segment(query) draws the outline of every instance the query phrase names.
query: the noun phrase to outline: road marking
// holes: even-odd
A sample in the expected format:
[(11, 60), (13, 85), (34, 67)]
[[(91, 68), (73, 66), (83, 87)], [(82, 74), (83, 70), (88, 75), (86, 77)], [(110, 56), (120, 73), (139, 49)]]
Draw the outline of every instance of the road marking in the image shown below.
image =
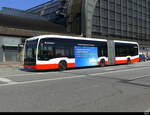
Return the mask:
[(150, 77), (149, 73), (148, 75), (144, 75), (139, 77), (134, 77), (133, 79), (129, 79), (129, 81), (131, 81), (144, 78), (146, 77)]
[(6, 78), (0, 78), (0, 81), (6, 83), (16, 83), (11, 80)]
[[(6, 86), (19, 85), (27, 84), (34, 83), (42, 82), (49, 81), (63, 80), (68, 79), (76, 78), (80, 78), (87, 77), (87, 75), (79, 75), (79, 76), (65, 77), (57, 78), (53, 79), (49, 79), (35, 80), (31, 81), (19, 82), (8, 82), (8, 84), (6, 84), (0, 85), (1, 86)], [(117, 71), (109, 72), (100, 73), (92, 74), (88, 74), (91, 75), (99, 75), (111, 73), (121, 72), (135, 70), (140, 70), (138, 69), (130, 69), (128, 70)], [(139, 78), (146, 77), (144, 76), (140, 77), (136, 77), (136, 79)], [(46, 74), (44, 73), (37, 73), (40, 74)], [(38, 75), (36, 74), (29, 74), (32, 75)], [(26, 74), (21, 74), (24, 75), (28, 75)], [(142, 68), (140, 69), (144, 69), (146, 68)], [(13, 76), (15, 76), (14, 74)], [(6, 78), (5, 80), (7, 80)]]
[(36, 83), (50, 81), (63, 80), (67, 79), (80, 78), (86, 77), (86, 75), (82, 75), (78, 76), (66, 77), (52, 79), (48, 79), (38, 80), (29, 81), (21, 82), (11, 82), (7, 84), (4, 84), (0, 85), (0, 87), (4, 86), (8, 86), (19, 85), (23, 85), (32, 83)]
[(148, 68), (150, 68), (150, 67), (147, 67), (143, 68), (136, 68), (123, 70), (113, 71), (100, 73), (90, 74), (91, 75), (95, 75), (93, 76), (98, 75), (102, 75), (112, 73), (124, 72), (137, 70), (142, 70)]
[[(9, 84), (4, 84), (0, 85), (1, 86), (6, 86), (19, 85), (24, 84), (35, 83), (48, 81), (52, 81), (61, 80), (67, 79), (78, 78), (85, 77), (88, 75), (78, 75), (80, 76), (65, 77), (57, 78), (53, 79), (49, 79), (37, 80), (30, 81), (20, 82), (14, 82), (6, 78), (1, 79), (0, 81), (4, 81), (8, 83)], [(148, 68), (150, 67), (147, 67), (143, 68), (136, 68), (124, 70), (115, 71), (107, 72), (92, 74), (87, 74), (93, 76), (98, 75), (102, 75), (112, 73), (123, 72), (137, 70), (141, 70), (147, 68)], [(52, 72), (47, 72), (49, 73), (43, 73), (29, 74), (24, 74), (10, 75), (4, 77), (9, 77), (24, 76), (39, 75), (49, 74)], [(146, 76), (141, 76), (143, 77), (136, 77), (136, 79), (141, 78)], [(54, 72), (57, 73), (59, 72)]]
[(115, 70), (114, 68), (113, 68), (106, 68), (102, 70), (110, 71)]
[[(128, 70), (118, 70), (115, 68), (110, 69), (112, 68), (108, 67), (102, 68), (94, 68), (94, 70), (100, 69), (101, 71), (101, 69), (105, 70), (115, 70), (116, 69), (116, 71), (106, 72), (101, 73), (91, 74), (89, 75), (98, 75), (105, 74), (109, 73), (107, 74), (112, 73), (121, 72), (125, 71), (138, 70), (145, 69), (146, 68), (150, 68), (149, 66), (141, 68), (136, 68), (130, 69), (124, 68), (126, 69)], [(52, 72), (40, 73), (42, 72), (38, 73), (26, 74), (21, 74), (11, 75), (3, 76), (4, 78), (7, 77), (5, 78), (10, 77), (24, 76), (28, 76), (39, 75), (49, 74), (54, 73), (64, 73), (62, 72)], [(70, 69), (67, 73), (74, 71), (74, 70), (71, 71)], [(81, 70), (79, 69), (80, 70), (75, 70), (77, 71)]]
[[(11, 75), (3, 76), (4, 78), (7, 77), (5, 78), (9, 77), (13, 77), (22, 76), (26, 76), (39, 75), (50, 74), (51, 72), (47, 73), (40, 73), (28, 74), (21, 74)], [(57, 73), (56, 71), (55, 73)]]

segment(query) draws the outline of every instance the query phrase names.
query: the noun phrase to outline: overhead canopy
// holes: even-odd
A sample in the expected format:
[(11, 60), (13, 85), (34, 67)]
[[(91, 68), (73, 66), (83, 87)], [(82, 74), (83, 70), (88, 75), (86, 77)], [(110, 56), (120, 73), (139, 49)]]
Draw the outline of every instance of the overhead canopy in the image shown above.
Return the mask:
[(55, 24), (48, 21), (37, 20), (24, 18), (20, 17), (12, 16), (8, 15), (0, 14), (0, 26), (15, 28), (20, 29), (32, 30), (43, 31), (51, 32), (60, 33), (65, 33), (65, 27), (60, 25)]

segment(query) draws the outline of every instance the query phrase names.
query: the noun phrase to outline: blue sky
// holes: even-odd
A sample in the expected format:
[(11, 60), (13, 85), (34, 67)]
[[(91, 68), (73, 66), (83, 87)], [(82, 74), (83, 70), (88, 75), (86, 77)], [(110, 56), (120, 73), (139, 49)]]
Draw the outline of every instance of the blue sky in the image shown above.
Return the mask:
[(51, 0), (0, 0), (0, 7), (5, 7), (14, 8), (18, 9), (25, 10), (30, 8), (41, 4), (47, 2)]

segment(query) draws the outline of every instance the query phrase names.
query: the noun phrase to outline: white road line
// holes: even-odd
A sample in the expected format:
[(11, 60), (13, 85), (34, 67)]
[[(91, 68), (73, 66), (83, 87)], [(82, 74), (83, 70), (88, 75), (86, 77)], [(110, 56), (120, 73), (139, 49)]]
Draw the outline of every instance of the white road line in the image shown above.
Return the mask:
[(135, 80), (147, 77), (150, 77), (149, 73), (148, 75), (144, 75), (139, 77), (135, 77), (132, 79), (128, 79), (131, 80)]
[[(6, 78), (7, 79), (2, 79), (8, 83), (9, 84), (4, 84), (0, 85), (1, 86), (5, 86), (20, 85), (32, 83), (35, 83), (49, 81), (64, 80), (65, 79), (80, 78), (88, 76), (86, 75), (81, 75), (79, 76), (65, 77), (57, 78), (53, 79), (49, 79), (37, 80), (30, 81), (20, 82), (14, 82)], [(88, 74), (93, 76), (98, 75), (102, 75), (111, 73), (126, 72), (126, 71), (141, 70), (149, 67), (144, 67), (146, 68), (137, 68), (125, 70), (114, 71), (108, 72), (99, 73), (93, 74)], [(50, 74), (50, 72), (48, 73), (43, 73), (29, 74), (22, 74), (12, 75), (6, 76), (4, 77), (8, 77), (23, 76), (38, 75)], [(144, 76), (140, 77), (138, 77), (135, 79), (139, 78), (146, 77)]]
[(19, 74), (11, 75), (3, 76), (4, 78), (7, 77), (5, 78), (9, 77), (13, 77), (22, 76), (26, 76), (39, 75), (50, 74), (50, 72), (48, 73), (40, 73), (28, 74)]
[(144, 68), (136, 68), (124, 70), (121, 70), (108, 72), (99, 73), (91, 74), (89, 75), (95, 75), (93, 76), (98, 75), (102, 75), (112, 73), (124, 72), (137, 70), (142, 70), (148, 68), (150, 68), (150, 67), (146, 67)]
[(106, 68), (102, 70), (110, 71), (115, 70), (114, 68), (113, 68)]
[[(103, 73), (89, 74), (89, 75), (103, 75), (103, 74), (109, 74), (109, 73), (125, 72), (125, 71), (141, 70), (141, 69), (150, 68), (150, 67), (143, 67), (143, 68), (133, 68), (133, 69), (127, 69), (127, 70), (116, 70), (117, 71), (103, 72)], [(3, 76), (3, 78), (7, 78), (7, 77), (17, 77), (17, 76), (33, 76), (33, 75), (44, 75), (44, 74), (51, 74), (51, 73), (61, 73), (61, 72), (48, 72), (48, 73), (16, 74), (16, 75), (7, 75), (7, 76)], [(68, 74), (69, 72), (71, 73), (72, 71), (68, 71)], [(64, 73), (62, 72), (62, 73)], [(115, 70), (115, 69), (114, 69)], [(79, 71), (79, 70), (78, 70)]]
[(0, 78), (0, 81), (3, 82), (9, 83), (13, 81), (12, 80), (5, 78)]
[(50, 81), (63, 80), (67, 79), (80, 78), (86, 77), (86, 75), (81, 75), (79, 76), (65, 77), (57, 78), (53, 79), (49, 79), (37, 80), (32, 81), (18, 82), (11, 82), (7, 84), (4, 84), (0, 85), (0, 87), (4, 86), (8, 86), (19, 85), (23, 85), (32, 83), (36, 83)]

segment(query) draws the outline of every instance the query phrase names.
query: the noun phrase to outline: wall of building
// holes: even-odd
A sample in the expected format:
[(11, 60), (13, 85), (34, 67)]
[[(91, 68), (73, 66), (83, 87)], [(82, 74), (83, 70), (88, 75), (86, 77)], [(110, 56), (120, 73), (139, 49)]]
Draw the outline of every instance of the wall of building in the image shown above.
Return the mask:
[(66, 25), (66, 16), (65, 18), (66, 10), (65, 6), (67, 1), (68, 0), (53, 0), (51, 1), (50, 1), (46, 3), (40, 5), (27, 10), (25, 11), (28, 13), (35, 14), (43, 17), (47, 19), (52, 22), (63, 25)]
[(149, 26), (150, 22), (149, 14), (150, 14), (149, 8), (150, 2), (147, 0), (141, 0), (137, 1), (133, 0), (113, 0), (115, 1), (109, 0), (98, 0), (95, 7), (93, 16), (92, 21), (92, 35), (94, 34), (114, 36), (119, 36), (125, 38), (135, 39), (144, 40), (149, 40), (150, 36), (149, 32), (150, 28)]
[(83, 0), (82, 3), (81, 18), (82, 16), (82, 32), (80, 32), (84, 35), (83, 36), (87, 37), (91, 37), (92, 35), (92, 19), (94, 12), (95, 7), (98, 0)]
[(135, 41), (139, 43), (140, 45), (140, 52), (144, 52), (145, 54), (150, 55), (150, 51), (149, 47), (150, 45), (150, 1), (148, 0), (91, 0), (83, 0), (82, 5), (82, 32), (83, 36), (87, 37), (102, 38), (114, 40), (115, 39), (123, 40), (128, 41)]
[(22, 43), (22, 38), (20, 37), (16, 37), (4, 36), (0, 36), (0, 62), (9, 62), (13, 61), (11, 62), (20, 61), (19, 57), (20, 58), (19, 54), (20, 56), (18, 49), (18, 45)]
[(81, 27), (82, 29), (81, 22), (82, 22), (81, 19), (82, 21), (81, 16), (82, 2), (82, 0), (68, 0), (68, 5), (67, 18), (68, 16), (67, 21), (67, 32), (78, 34), (81, 34)]
[[(146, 54), (146, 55), (150, 55), (150, 1), (148, 0), (58, 0), (54, 1), (48, 2), (44, 4), (37, 6), (26, 11), (23, 13), (32, 13), (37, 15), (46, 17), (48, 20), (52, 20), (56, 23), (62, 24), (67, 26), (66, 30), (69, 32), (83, 35), (85, 37), (91, 37), (105, 39), (109, 39), (113, 40), (114, 39), (130, 41), (135, 41), (139, 43), (140, 45), (140, 51)], [(22, 38), (18, 37), (0, 36), (0, 61), (6, 61), (5, 54), (4, 50), (2, 46), (6, 44), (6, 49), (10, 48), (9, 44), (13, 45), (14, 44), (20, 44)], [(25, 37), (28, 32), (28, 36), (33, 36), (37, 35), (46, 34), (42, 32), (32, 31), (33, 27), (30, 30), (22, 30), (18, 32), (16, 32), (17, 29), (12, 28), (7, 31), (0, 27), (0, 34), (3, 35), (3, 32), (4, 33), (8, 35), (19, 36), (18, 34), (22, 34), (20, 35)], [(30, 25), (31, 24), (33, 26), (31, 20), (26, 24), (24, 20), (20, 19), (20, 24)], [(60, 26), (55, 26), (57, 31), (59, 31), (57, 29), (61, 30), (65, 30), (65, 27), (61, 28)], [(49, 30), (49, 26), (47, 27), (48, 31), (52, 31), (56, 29), (53, 28)], [(3, 20), (8, 19), (9, 21), (6, 22), (7, 25), (10, 20), (9, 17), (7, 19), (7, 17)], [(18, 23), (18, 19), (13, 20)], [(49, 23), (45, 23), (46, 26)], [(60, 33), (65, 33), (65, 31), (64, 31)], [(22, 25), (20, 26), (18, 27), (22, 27)], [(38, 26), (36, 25), (34, 26), (34, 27)], [(46, 27), (44, 25), (44, 27), (42, 29)]]
[(1, 11), (0, 9), (0, 14), (8, 15), (13, 16), (25, 18), (30, 19), (37, 20), (41, 20), (46, 21), (47, 19), (38, 15), (27, 13), (24, 11), (16, 9), (4, 7), (2, 7)]
[(3, 49), (2, 48), (3, 40), (0, 36), (0, 62), (4, 61), (3, 60)]

